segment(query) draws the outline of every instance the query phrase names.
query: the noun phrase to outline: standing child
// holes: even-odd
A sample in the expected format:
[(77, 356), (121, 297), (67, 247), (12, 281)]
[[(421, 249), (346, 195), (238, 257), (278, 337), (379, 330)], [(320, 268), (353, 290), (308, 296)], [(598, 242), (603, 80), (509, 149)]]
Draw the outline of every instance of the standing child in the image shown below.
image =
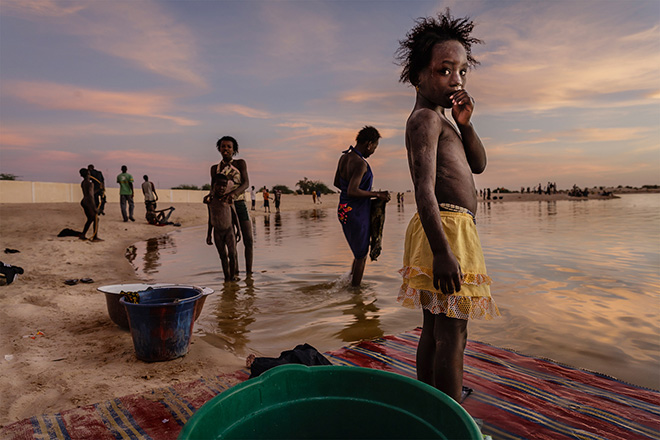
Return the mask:
[(236, 214), (231, 205), (232, 201), (230, 196), (225, 195), (229, 192), (228, 185), (228, 179), (224, 174), (218, 173), (212, 177), (212, 185), (210, 197), (205, 198), (205, 201), (208, 205), (208, 224), (207, 237), (206, 241), (209, 246), (215, 243), (222, 265), (225, 281), (232, 281), (237, 279), (236, 243), (240, 238), (240, 228), (236, 227), (239, 219), (235, 218)]
[[(437, 18), (421, 18), (400, 44), (398, 58), (403, 68), (400, 80), (412, 84), (416, 90), (416, 102), (406, 124), (405, 140), (417, 211), (410, 222), (406, 233), (402, 273), (403, 281), (398, 299), (406, 307), (422, 307), (423, 325), (416, 358), (418, 379), (435, 387), (460, 402), (462, 393), (463, 367), (463, 354), (466, 344), (468, 319), (489, 319), (500, 314), (490, 295), (490, 283), (475, 223), (477, 200), (473, 175), (483, 172), (486, 166), (485, 149), (471, 122), (475, 101), (465, 89), (468, 72), (476, 63), (471, 54), (471, 46), (482, 41), (470, 36), (474, 25), (468, 18), (454, 19), (448, 10)], [(457, 128), (448, 119), (445, 109), (449, 109)]]
[(270, 206), (269, 202), (270, 200), (269, 191), (264, 186), (262, 193), (263, 195), (264, 211), (270, 213)]

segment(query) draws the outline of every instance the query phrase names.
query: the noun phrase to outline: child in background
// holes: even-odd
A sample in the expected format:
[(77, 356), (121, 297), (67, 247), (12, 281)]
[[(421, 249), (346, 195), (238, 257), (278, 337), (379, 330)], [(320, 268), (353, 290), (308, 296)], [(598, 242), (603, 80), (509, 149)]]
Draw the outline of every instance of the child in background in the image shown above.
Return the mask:
[(92, 224), (93, 224), (92, 235), (88, 240), (94, 242), (104, 241), (98, 237), (98, 226), (99, 222), (98, 215), (98, 211), (94, 199), (94, 189), (92, 181), (90, 179), (90, 174), (88, 168), (81, 168), (79, 172), (82, 179), (81, 185), (83, 196), (81, 201), (81, 205), (86, 216), (86, 222), (82, 231), (79, 237), (82, 240), (87, 240), (86, 234)]
[(209, 215), (207, 237), (206, 241), (209, 246), (215, 243), (222, 265), (225, 281), (232, 281), (238, 279), (236, 243), (240, 240), (240, 228), (236, 227), (238, 220), (236, 214), (231, 205), (231, 198), (225, 195), (230, 191), (229, 185), (232, 184), (224, 174), (219, 173), (213, 176), (212, 182), (211, 195), (204, 200), (208, 205), (208, 213)]

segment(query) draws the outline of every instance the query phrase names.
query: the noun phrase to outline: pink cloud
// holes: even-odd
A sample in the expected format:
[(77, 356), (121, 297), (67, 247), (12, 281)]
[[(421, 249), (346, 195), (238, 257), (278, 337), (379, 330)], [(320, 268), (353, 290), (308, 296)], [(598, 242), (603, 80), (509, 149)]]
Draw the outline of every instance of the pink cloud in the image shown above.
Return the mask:
[(27, 147), (37, 145), (45, 142), (45, 138), (26, 131), (17, 130), (13, 128), (8, 128), (4, 123), (0, 128), (0, 144), (3, 148), (3, 150), (19, 147)]
[(220, 105), (213, 106), (211, 110), (217, 113), (222, 114), (238, 114), (238, 115), (250, 118), (265, 119), (271, 118), (272, 116), (269, 112), (256, 109), (247, 106), (236, 104), (218, 104)]
[(3, 94), (22, 100), (36, 106), (49, 109), (101, 113), (128, 116), (137, 116), (169, 120), (179, 125), (186, 126), (198, 125), (198, 122), (186, 118), (165, 114), (165, 112), (170, 111), (174, 105), (171, 98), (162, 94), (139, 92), (121, 92), (93, 89), (86, 89), (78, 86), (48, 82), (7, 81), (3, 85)]

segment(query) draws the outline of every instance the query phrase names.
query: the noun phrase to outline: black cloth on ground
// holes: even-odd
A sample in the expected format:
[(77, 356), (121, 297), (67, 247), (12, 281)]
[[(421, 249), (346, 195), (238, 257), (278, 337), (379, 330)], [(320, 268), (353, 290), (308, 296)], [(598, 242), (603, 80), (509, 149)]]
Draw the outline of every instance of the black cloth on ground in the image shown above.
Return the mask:
[(81, 233), (81, 232), (73, 230), (69, 228), (65, 228), (56, 236), (61, 237), (80, 237)]
[(0, 278), (4, 278), (4, 285), (8, 285), (12, 283), (16, 278), (20, 274), (24, 274), (24, 269), (20, 267), (7, 264), (0, 261)]
[(328, 365), (332, 365), (327, 359), (312, 346), (305, 343), (297, 346), (292, 350), (283, 351), (278, 358), (256, 357), (250, 367), (251, 371), (250, 378), (257, 377), (266, 371), (277, 366), (287, 364), (300, 364), (309, 366)]

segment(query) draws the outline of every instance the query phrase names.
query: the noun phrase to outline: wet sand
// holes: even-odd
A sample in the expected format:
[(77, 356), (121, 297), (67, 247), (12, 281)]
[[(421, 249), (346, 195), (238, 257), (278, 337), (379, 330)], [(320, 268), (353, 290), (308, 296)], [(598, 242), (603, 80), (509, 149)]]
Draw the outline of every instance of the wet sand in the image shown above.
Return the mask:
[[(65, 228), (81, 231), (85, 219), (81, 206), (76, 203), (49, 204), (0, 204), (0, 249), (11, 248), (21, 252), (0, 255), (0, 261), (23, 268), (26, 272), (10, 285), (0, 287), (0, 389), (4, 390), (0, 403), (0, 426), (39, 414), (59, 411), (108, 399), (244, 368), (244, 360), (221, 350), (193, 336), (189, 352), (185, 357), (166, 362), (148, 363), (136, 360), (130, 332), (118, 328), (109, 318), (104, 294), (95, 289), (103, 285), (142, 282), (124, 255), (127, 247), (136, 242), (171, 232), (178, 228), (174, 226), (157, 227), (146, 223), (144, 206), (136, 204), (135, 214), (136, 222), (123, 223), (118, 204), (106, 205), (106, 215), (100, 217), (99, 236), (105, 241), (93, 243), (72, 237), (58, 238), (57, 234)], [(207, 222), (206, 206), (202, 204), (173, 204), (175, 210), (170, 219), (184, 227), (203, 225)], [(283, 196), (282, 210), (314, 209), (311, 196)], [(324, 196), (320, 208), (336, 206), (337, 196)], [(94, 283), (68, 286), (64, 280), (92, 278)], [(259, 202), (252, 215), (260, 216), (264, 213)]]
[[(117, 327), (109, 318), (104, 295), (95, 289), (102, 285), (142, 282), (124, 256), (127, 247), (136, 242), (174, 231), (176, 226), (155, 227), (146, 223), (144, 206), (136, 203), (135, 222), (122, 222), (118, 204), (109, 204), (100, 221), (99, 236), (106, 241), (95, 243), (85, 242), (73, 237), (58, 238), (57, 234), (64, 228), (81, 230), (85, 219), (82, 209), (78, 203), (51, 204), (0, 204), (0, 249), (18, 249), (19, 253), (1, 254), (0, 261), (24, 268), (25, 273), (9, 286), (0, 286), (0, 389), (4, 390), (0, 403), (0, 426), (39, 414), (56, 412), (113, 398), (232, 371), (244, 367), (244, 360), (221, 350), (193, 336), (189, 352), (185, 357), (166, 362), (146, 363), (136, 359), (130, 333)], [(171, 219), (185, 227), (207, 224), (206, 206), (202, 204), (174, 204), (175, 210)], [(324, 195), (322, 204), (313, 205), (311, 196), (284, 195), (282, 202), (282, 211), (335, 208), (338, 195)], [(502, 201), (563, 200), (567, 195), (504, 194)], [(63, 281), (91, 277), (95, 283), (69, 286)], [(257, 209), (251, 215), (263, 216), (262, 204), (257, 201)], [(414, 204), (414, 196), (407, 192), (405, 202), (409, 205)]]

